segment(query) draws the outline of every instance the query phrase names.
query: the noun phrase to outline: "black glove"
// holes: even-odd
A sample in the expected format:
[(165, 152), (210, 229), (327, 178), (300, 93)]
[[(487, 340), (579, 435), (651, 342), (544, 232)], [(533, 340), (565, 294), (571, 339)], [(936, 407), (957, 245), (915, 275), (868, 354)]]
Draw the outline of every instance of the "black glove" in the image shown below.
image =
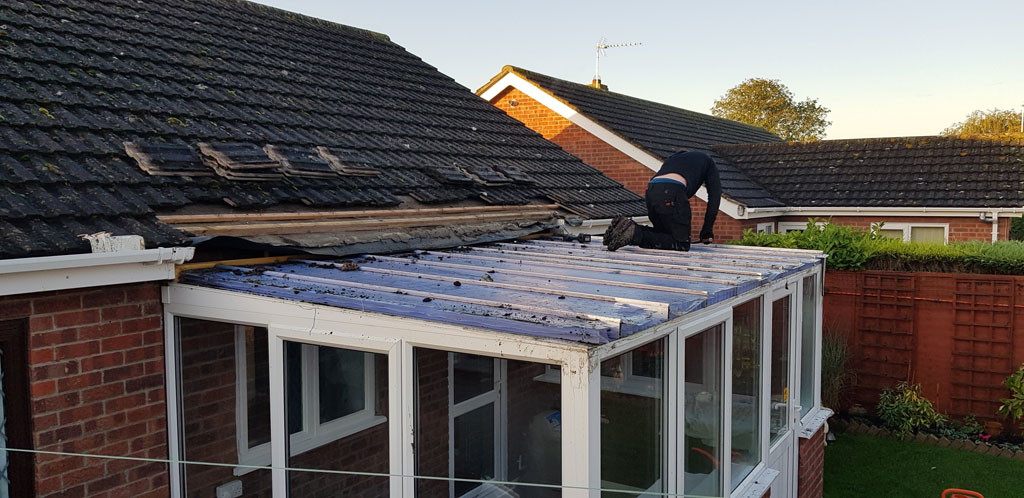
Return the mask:
[(705, 229), (700, 232), (700, 241), (705, 244), (709, 244), (713, 242), (714, 236), (712, 230), (709, 229)]

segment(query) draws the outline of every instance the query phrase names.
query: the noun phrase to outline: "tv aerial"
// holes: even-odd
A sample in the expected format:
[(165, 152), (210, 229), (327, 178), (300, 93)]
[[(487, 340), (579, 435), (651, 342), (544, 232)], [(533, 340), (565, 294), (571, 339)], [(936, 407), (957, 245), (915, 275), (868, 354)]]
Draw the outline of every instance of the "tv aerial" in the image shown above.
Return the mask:
[(641, 42), (608, 44), (606, 38), (607, 37), (602, 37), (600, 41), (596, 45), (596, 64), (594, 80), (600, 83), (600, 60), (602, 56), (607, 56), (606, 49), (611, 48), (635, 46), (643, 45)]

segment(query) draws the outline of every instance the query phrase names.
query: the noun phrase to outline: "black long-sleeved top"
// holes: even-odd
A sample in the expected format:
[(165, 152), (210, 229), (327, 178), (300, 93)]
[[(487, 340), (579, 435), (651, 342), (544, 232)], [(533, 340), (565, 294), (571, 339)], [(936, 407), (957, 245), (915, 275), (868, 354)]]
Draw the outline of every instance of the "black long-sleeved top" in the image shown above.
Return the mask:
[(721, 185), (718, 169), (713, 159), (704, 153), (696, 151), (675, 153), (666, 160), (655, 176), (660, 176), (673, 173), (678, 174), (686, 180), (688, 197), (693, 197), (703, 183), (706, 187), (708, 198), (704, 221), (700, 234), (701, 239), (713, 237), (713, 226), (718, 213), (722, 194)]

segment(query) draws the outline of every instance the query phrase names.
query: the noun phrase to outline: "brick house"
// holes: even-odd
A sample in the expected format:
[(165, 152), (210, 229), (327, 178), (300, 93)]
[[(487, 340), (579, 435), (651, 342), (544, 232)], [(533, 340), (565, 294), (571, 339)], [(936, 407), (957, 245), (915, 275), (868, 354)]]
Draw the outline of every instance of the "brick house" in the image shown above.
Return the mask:
[[(1019, 218), (1024, 210), (1024, 184), (1014, 172), (1021, 167), (1020, 144), (1012, 141), (986, 141), (936, 137), (888, 138), (787, 143), (759, 128), (612, 92), (604, 86), (578, 84), (507, 65), (476, 93), (641, 196), (648, 180), (670, 154), (682, 150), (700, 150), (711, 154), (722, 172), (723, 200), (715, 231), (720, 240), (738, 239), (744, 229), (774, 232), (804, 228), (809, 218), (828, 219), (835, 223), (867, 228), (874, 222), (884, 222), (888, 235), (910, 241), (1008, 240), (1010, 218)], [(695, 220), (704, 215), (704, 189), (691, 201)]]
[[(383, 35), (237, 0), (43, 1), (0, 6), (0, 190), (0, 371), (2, 375), (0, 489), (15, 497), (318, 496), (596, 496), (599, 487), (718, 490), (722, 494), (820, 495), (820, 454), (804, 449), (829, 415), (817, 396), (821, 255), (803, 251), (703, 248), (686, 256), (603, 251), (597, 246), (560, 241), (500, 242), (538, 233), (562, 234), (567, 223), (645, 214), (641, 198), (461, 87)], [(686, 404), (702, 404), (685, 436), (667, 421), (684, 418)], [(731, 419), (738, 444), (722, 432)], [(742, 354), (746, 370), (727, 369)], [(670, 480), (663, 468), (685, 469)]]

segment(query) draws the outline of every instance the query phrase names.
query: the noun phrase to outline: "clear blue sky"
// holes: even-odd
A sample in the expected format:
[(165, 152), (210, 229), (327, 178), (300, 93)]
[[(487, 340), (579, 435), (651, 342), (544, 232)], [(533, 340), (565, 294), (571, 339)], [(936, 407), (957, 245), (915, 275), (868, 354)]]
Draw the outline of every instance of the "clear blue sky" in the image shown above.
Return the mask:
[(603, 1), (477, 1), (425, 0), (391, 1), (259, 0), (265, 4), (382, 33), (470, 89), (478, 89), (507, 63), (571, 81), (589, 83), (594, 73), (594, 44), (604, 36), (610, 42), (642, 42), (643, 46), (610, 49), (601, 64), (601, 78), (613, 91), (705, 113), (724, 92), (750, 76), (780, 79), (801, 100), (810, 97), (831, 110), (828, 138), (933, 135), (977, 109), (1021, 109), (1024, 99), (1024, 1), (800, 1)]

